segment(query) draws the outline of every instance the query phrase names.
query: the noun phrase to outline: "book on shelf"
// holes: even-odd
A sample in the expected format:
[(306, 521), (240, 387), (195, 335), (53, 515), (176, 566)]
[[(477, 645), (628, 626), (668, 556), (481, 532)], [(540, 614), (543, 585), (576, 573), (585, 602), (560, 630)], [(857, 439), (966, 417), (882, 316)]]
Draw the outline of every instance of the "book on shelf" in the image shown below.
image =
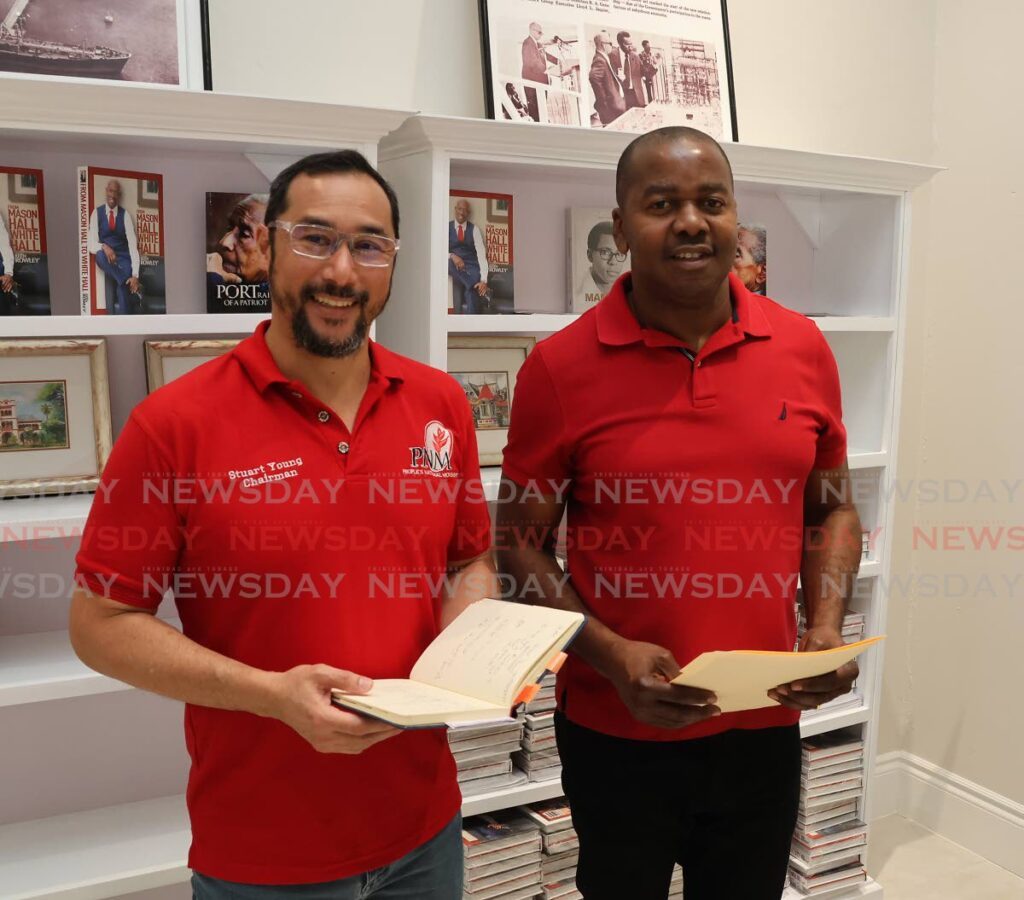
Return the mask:
[(492, 776), (471, 780), (460, 784), (460, 790), (464, 799), (475, 797), (497, 791), (503, 791), (530, 783), (527, 774), (514, 767), (506, 774)]
[(332, 704), (404, 728), (438, 727), (463, 722), (501, 721), (510, 719), (513, 706), (532, 697), (544, 673), (561, 665), (565, 657), (563, 652), (586, 622), (582, 614), (485, 598), (472, 604), (437, 636), (418, 659), (408, 679), (377, 679), (368, 694), (355, 694), (333, 689)]
[(448, 248), (449, 314), (487, 314), (515, 312), (514, 285), (513, 220), (513, 196), (506, 194), (452, 189), (449, 194)]
[(884, 636), (877, 636), (856, 643), (821, 651), (799, 652), (746, 650), (712, 651), (703, 653), (684, 667), (671, 682), (713, 691), (717, 696), (717, 705), (724, 713), (780, 705), (766, 693), (778, 685), (818, 676), (833, 671), (853, 659), (874, 644), (882, 640)]
[(572, 822), (571, 811), (564, 797), (520, 806), (519, 811), (534, 821), (544, 834), (549, 834), (564, 831), (573, 827)]
[(568, 210), (568, 249), (569, 263), (567, 267), (569, 300), (568, 311), (574, 313), (582, 313), (595, 306), (611, 288), (616, 279), (630, 267), (629, 254), (619, 252), (613, 233), (611, 208), (602, 207), (577, 207)]
[(737, 250), (733, 265), (733, 271), (739, 278), (750, 292), (760, 295), (767, 295), (767, 232), (764, 225), (749, 223), (738, 223), (737, 234)]
[(47, 315), (51, 313), (43, 173), (41, 169), (0, 166), (0, 315)]
[[(470, 817), (464, 820), (462, 827), (462, 838), (466, 862), (486, 856), (490, 862), (535, 851), (539, 854), (541, 847), (541, 833), (537, 824), (516, 809), (508, 809)], [(492, 855), (498, 853), (504, 854), (500, 856)]]
[(88, 166), (78, 168), (79, 254), (80, 313), (84, 315), (162, 314), (166, 311), (166, 298), (163, 207), (164, 202), (163, 181), (161, 174)]
[(267, 232), (264, 220), (268, 197), (265, 193), (206, 192), (206, 308), (208, 313), (270, 313), (269, 265), (269, 250), (263, 250), (260, 237)]

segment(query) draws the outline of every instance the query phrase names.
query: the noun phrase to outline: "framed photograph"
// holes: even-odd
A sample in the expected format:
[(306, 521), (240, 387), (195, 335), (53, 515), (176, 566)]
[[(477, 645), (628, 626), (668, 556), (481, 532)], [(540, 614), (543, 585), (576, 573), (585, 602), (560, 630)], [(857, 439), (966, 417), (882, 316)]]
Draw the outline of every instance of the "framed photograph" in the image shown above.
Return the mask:
[(209, 31), (208, 0), (9, 0), (0, 23), (0, 74), (16, 78), (39, 78), (73, 81), (111, 80), (132, 84), (158, 85), (199, 90), (212, 90)]
[(546, 0), (479, 0), (487, 110), (489, 118), (535, 123), (578, 126), (638, 133), (669, 125), (687, 125), (698, 129), (718, 140), (738, 141), (726, 0), (687, 0), (686, 5), (640, 0), (627, 4), (564, 4), (555, 6)]
[(144, 346), (148, 392), (152, 392), (178, 377), (232, 349), (239, 343), (239, 339), (218, 339), (214, 340), (180, 340), (146, 341)]
[(463, 337), (450, 336), (448, 340), (448, 373), (462, 386), (473, 413), (481, 466), (501, 465), (503, 450), (507, 440), (510, 413), (518, 371), (535, 344), (534, 337), (467, 336)]
[(105, 340), (97, 338), (73, 340), (0, 340), (0, 497), (79, 493), (95, 490), (112, 446)]

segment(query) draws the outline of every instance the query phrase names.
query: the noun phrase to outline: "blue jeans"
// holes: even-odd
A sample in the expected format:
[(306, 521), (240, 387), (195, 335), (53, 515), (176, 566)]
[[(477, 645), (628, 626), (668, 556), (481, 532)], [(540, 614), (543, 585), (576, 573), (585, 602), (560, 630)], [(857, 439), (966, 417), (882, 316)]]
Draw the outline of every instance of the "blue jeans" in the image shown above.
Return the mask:
[(458, 814), (436, 836), (389, 865), (361, 874), (329, 882), (289, 885), (244, 884), (216, 879), (194, 872), (192, 876), (193, 900), (276, 900), (283, 897), (292, 900), (441, 900), (461, 900), (463, 893), (464, 856), (461, 835), (462, 816)]

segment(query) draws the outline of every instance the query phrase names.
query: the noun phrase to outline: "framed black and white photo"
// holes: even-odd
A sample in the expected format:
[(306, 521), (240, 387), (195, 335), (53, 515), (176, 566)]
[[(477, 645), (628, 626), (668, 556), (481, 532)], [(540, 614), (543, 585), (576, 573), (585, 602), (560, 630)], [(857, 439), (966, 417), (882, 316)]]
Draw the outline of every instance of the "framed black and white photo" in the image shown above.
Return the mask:
[(77, 493), (95, 490), (111, 449), (112, 442), (105, 340), (99, 338), (70, 340), (0, 340), (0, 497)]
[(239, 339), (201, 339), (199, 340), (160, 340), (146, 341), (144, 345), (147, 380), (147, 388), (150, 393), (186, 373), (232, 349), (239, 343)]
[(687, 0), (686, 4), (661, 0), (637, 0), (629, 4), (612, 4), (607, 12), (581, 8), (584, 4), (557, 6), (543, 0), (479, 0), (487, 109), (491, 119), (586, 127), (640, 133), (671, 124), (697, 128), (718, 140), (738, 141), (726, 0)]
[(208, 0), (8, 0), (0, 0), (0, 75), (17, 78), (52, 79), (64, 81), (108, 80), (132, 84), (158, 85), (199, 90), (212, 89), (209, 53)]
[(447, 371), (463, 388), (473, 414), (481, 466), (501, 465), (504, 446), (507, 442), (509, 420), (518, 372), (536, 342), (532, 337), (471, 336), (461, 337), (449, 336)]

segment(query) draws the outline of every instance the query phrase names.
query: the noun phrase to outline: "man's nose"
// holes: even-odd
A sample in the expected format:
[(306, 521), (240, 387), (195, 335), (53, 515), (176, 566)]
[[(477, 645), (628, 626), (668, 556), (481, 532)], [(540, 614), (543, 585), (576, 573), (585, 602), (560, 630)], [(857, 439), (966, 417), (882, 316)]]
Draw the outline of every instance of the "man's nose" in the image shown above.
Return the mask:
[(693, 235), (699, 235), (707, 230), (704, 217), (698, 205), (694, 203), (683, 203), (680, 207), (675, 218), (674, 227), (677, 232)]
[(333, 254), (324, 260), (322, 271), (325, 277), (336, 284), (343, 285), (350, 283), (355, 279), (358, 267), (354, 262), (348, 242), (343, 239)]

